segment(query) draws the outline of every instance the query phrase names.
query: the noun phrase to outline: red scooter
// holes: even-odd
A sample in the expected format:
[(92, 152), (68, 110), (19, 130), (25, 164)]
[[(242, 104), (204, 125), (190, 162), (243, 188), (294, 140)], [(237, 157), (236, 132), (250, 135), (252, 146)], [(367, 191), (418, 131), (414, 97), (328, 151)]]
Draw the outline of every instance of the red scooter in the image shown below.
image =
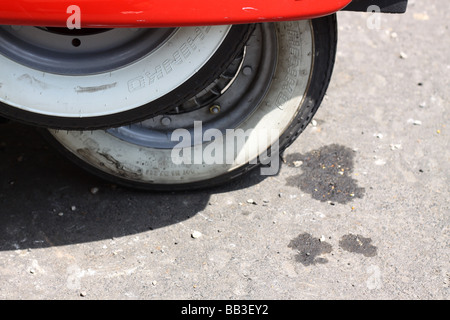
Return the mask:
[(321, 103), (329, 83), (335, 58), (337, 38), (336, 12), (341, 10), (388, 13), (404, 13), (408, 0), (228, 0), (220, 3), (203, 0), (173, 0), (169, 2), (125, 0), (60, 0), (12, 1), (0, 0), (0, 116), (43, 128), (50, 141), (73, 161), (95, 174), (120, 184), (139, 188), (163, 190), (202, 188), (231, 180), (258, 166), (264, 175), (276, 174), (279, 167), (279, 156), (308, 125)]

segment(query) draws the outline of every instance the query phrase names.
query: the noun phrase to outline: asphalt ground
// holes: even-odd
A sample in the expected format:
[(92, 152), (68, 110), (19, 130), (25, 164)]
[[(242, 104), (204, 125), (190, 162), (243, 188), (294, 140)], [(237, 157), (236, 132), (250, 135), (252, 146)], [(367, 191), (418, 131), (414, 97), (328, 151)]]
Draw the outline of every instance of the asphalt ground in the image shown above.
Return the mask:
[(0, 298), (4, 300), (23, 299), (153, 299), (172, 300), (222, 299), (226, 300), (267, 299), (271, 300), (390, 299), (448, 300), (450, 277), (449, 226), (449, 171), (450, 44), (448, 40), (450, 1), (411, 1), (407, 14), (401, 15), (382, 15), (378, 21), (371, 14), (344, 12), (338, 14), (339, 38), (336, 65), (327, 95), (310, 126), (283, 155), (284, 161), (278, 176), (260, 177), (258, 169), (228, 185), (203, 191), (179, 193), (160, 193), (136, 191), (117, 186), (92, 176), (66, 160), (44, 141), (34, 128), (15, 123), (0, 124)]

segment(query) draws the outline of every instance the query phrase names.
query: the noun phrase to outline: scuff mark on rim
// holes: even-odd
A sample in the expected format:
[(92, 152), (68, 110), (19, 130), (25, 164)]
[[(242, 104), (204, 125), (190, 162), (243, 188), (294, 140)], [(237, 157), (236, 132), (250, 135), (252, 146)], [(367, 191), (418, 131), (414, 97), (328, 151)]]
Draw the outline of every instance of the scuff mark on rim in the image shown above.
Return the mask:
[(85, 87), (77, 86), (74, 90), (78, 93), (92, 93), (96, 92), (103, 91), (116, 87), (117, 83), (118, 82), (114, 82), (114, 83), (97, 86)]

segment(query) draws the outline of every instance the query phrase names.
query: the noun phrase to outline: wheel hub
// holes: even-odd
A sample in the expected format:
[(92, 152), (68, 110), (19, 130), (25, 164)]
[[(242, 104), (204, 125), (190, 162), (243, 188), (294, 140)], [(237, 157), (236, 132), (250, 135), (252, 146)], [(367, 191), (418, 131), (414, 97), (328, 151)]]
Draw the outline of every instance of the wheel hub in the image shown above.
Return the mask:
[(31, 68), (46, 72), (64, 75), (85, 75), (111, 71), (134, 62), (146, 56), (168, 39), (175, 29), (171, 28), (147, 29), (131, 29), (127, 28), (115, 29), (78, 29), (70, 30), (66, 28), (51, 28), (20, 26), (0, 26), (0, 53), (14, 61)]
[(195, 123), (202, 123), (202, 132), (211, 129), (217, 129), (225, 133), (227, 129), (235, 128), (250, 116), (264, 96), (272, 80), (276, 65), (277, 57), (277, 50), (275, 28), (270, 24), (261, 24), (255, 30), (243, 51), (215, 81), (192, 98), (184, 102), (167, 113), (160, 115), (139, 123), (107, 130), (109, 133), (125, 141), (146, 147), (163, 148), (173, 148), (178, 142), (171, 139), (172, 132), (177, 129), (184, 128), (194, 137)]

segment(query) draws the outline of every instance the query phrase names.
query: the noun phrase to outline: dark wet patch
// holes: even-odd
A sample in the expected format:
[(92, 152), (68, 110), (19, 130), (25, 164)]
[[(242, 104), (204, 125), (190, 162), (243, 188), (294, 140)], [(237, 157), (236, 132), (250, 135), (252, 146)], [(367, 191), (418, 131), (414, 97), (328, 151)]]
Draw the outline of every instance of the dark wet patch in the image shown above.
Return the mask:
[(299, 262), (306, 266), (313, 265), (319, 263), (323, 264), (328, 262), (328, 260), (317, 256), (328, 253), (331, 253), (333, 247), (328, 243), (320, 240), (320, 239), (312, 237), (309, 233), (303, 233), (294, 239), (290, 241), (288, 247), (299, 252), (297, 254), (295, 257), (297, 262)]
[(353, 169), (354, 157), (354, 153), (351, 149), (344, 146), (333, 144), (310, 152), (304, 155), (296, 153), (287, 156), (286, 160), (289, 166), (298, 167), (302, 170), (302, 174), (293, 176), (287, 178), (287, 185), (298, 187), (305, 192), (311, 194), (314, 199), (325, 202), (325, 201), (336, 202), (343, 204), (347, 203), (355, 198), (362, 198), (366, 189), (358, 187), (356, 180), (351, 177)]
[(350, 252), (362, 254), (367, 257), (372, 257), (377, 255), (377, 247), (371, 245), (372, 239), (363, 237), (359, 235), (348, 234), (343, 236), (339, 242), (339, 246), (343, 249)]

